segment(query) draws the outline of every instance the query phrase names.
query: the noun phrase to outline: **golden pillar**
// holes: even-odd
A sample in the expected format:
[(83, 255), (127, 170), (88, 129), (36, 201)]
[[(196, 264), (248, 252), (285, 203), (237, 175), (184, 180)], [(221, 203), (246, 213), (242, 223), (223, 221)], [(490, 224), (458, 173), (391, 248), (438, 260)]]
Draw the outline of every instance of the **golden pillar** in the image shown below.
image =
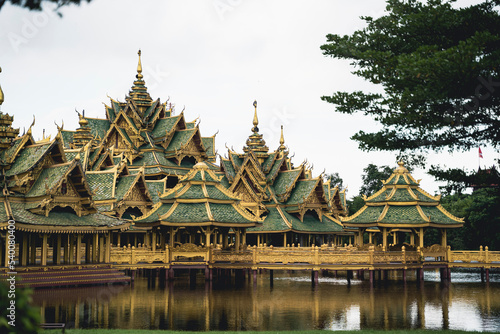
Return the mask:
[(36, 265), (36, 236), (33, 232), (30, 236), (30, 264), (35, 265)]
[(70, 257), (69, 253), (70, 245), (69, 234), (66, 234), (64, 237), (64, 247), (63, 245), (64, 251), (64, 262), (65, 264), (69, 264), (70, 262)]
[(48, 246), (47, 241), (48, 237), (47, 233), (43, 233), (42, 237), (42, 241), (41, 258), (41, 264), (42, 266), (46, 266), (47, 264), (48, 250)]
[(285, 231), (283, 234), (283, 247), (286, 247), (287, 243), (287, 234)]
[(235, 234), (235, 251), (238, 252), (239, 252), (240, 248), (240, 230), (239, 228), (235, 228), (234, 230)]
[(447, 246), (447, 230), (445, 229), (441, 229), (441, 246), (446, 248)]
[(21, 266), (27, 266), (28, 262), (29, 245), (29, 241), (28, 236), (26, 232), (23, 232), (22, 241), (22, 247), (20, 260), (21, 264)]
[(55, 243), (53, 253), (54, 253), (53, 257), (54, 259), (53, 263), (58, 265), (61, 264), (61, 252), (62, 242), (62, 238), (61, 234), (57, 234), (56, 242)]
[(104, 261), (105, 263), (109, 263), (110, 262), (111, 244), (111, 231), (109, 231), (105, 236), (106, 245), (105, 248), (105, 254)]
[(74, 264), (75, 262), (74, 255), (75, 257), (75, 251), (74, 253), (75, 245), (74, 247), (75, 236), (72, 234), (70, 234), (69, 237), (69, 264)]
[(99, 234), (95, 233), (92, 236), (92, 263), (97, 263), (98, 261), (98, 235)]
[(80, 234), (79, 233), (76, 237), (76, 256), (75, 263), (77, 264), (81, 264), (81, 247), (82, 235)]
[(419, 247), (423, 248), (424, 246), (424, 228), (421, 227), (419, 233)]
[(387, 250), (387, 228), (383, 227), (382, 230), (383, 243), (382, 243), (384, 250)]
[(410, 235), (410, 245), (414, 246), (415, 244), (415, 235), (413, 231), (412, 231)]
[(156, 251), (156, 243), (157, 245), (156, 236), (156, 231), (154, 230), (152, 230), (151, 235), (151, 247), (152, 251)]
[(101, 263), (105, 262), (105, 251), (106, 253), (105, 246), (105, 236), (104, 234), (100, 234), (99, 237), (99, 244), (98, 248), (99, 256), (98, 254), (99, 259), (99, 263)]

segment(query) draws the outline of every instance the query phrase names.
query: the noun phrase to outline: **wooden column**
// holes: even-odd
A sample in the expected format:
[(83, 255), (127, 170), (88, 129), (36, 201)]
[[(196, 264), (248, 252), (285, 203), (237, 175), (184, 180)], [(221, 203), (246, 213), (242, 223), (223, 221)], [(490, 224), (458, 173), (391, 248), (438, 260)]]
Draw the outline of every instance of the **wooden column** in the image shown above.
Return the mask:
[(95, 233), (93, 234), (92, 235), (92, 263), (97, 263), (98, 261), (98, 235), (99, 234)]
[(235, 228), (234, 230), (235, 234), (235, 251), (238, 252), (239, 252), (240, 248), (240, 230), (239, 228)]
[(121, 243), (121, 234), (119, 231), (117, 234), (117, 247), (121, 248), (120, 247)]
[(28, 262), (29, 244), (29, 240), (27, 232), (23, 232), (22, 241), (22, 247), (20, 261), (21, 266), (27, 266)]
[(61, 252), (62, 242), (62, 238), (61, 234), (57, 234), (57, 238), (55, 243), (54, 245), (53, 254), (54, 264), (58, 264), (57, 265), (61, 264)]
[(88, 263), (92, 263), (92, 257), (91, 244), (91, 240), (92, 236), (87, 234), (85, 244), (86, 244), (85, 251), (86, 256), (85, 257), (85, 263), (90, 264)]
[(42, 266), (46, 266), (47, 264), (48, 251), (48, 247), (47, 242), (48, 236), (45, 232), (42, 236), (42, 240), (41, 259), (41, 264)]
[(111, 243), (111, 231), (109, 231), (105, 236), (106, 245), (105, 246), (105, 252), (104, 261), (105, 263), (109, 263), (110, 261)]
[(421, 227), (419, 233), (419, 247), (423, 248), (424, 246), (424, 228)]
[(171, 227), (170, 230), (170, 237), (169, 246), (173, 248), (174, 247), (175, 235), (175, 231), (173, 227)]
[(415, 244), (415, 235), (413, 231), (412, 231), (410, 235), (410, 245), (414, 246)]
[(75, 244), (74, 246), (75, 240), (75, 236), (72, 234), (70, 234), (69, 237), (69, 264), (74, 264), (75, 262)]
[(441, 229), (441, 246), (446, 248), (447, 246), (447, 230), (445, 229)]
[(69, 234), (65, 234), (67, 235), (64, 235), (64, 246), (63, 244), (64, 250), (64, 262), (65, 264), (69, 264), (70, 262), (70, 258), (69, 253), (70, 245)]
[(101, 263), (105, 262), (105, 236), (104, 234), (100, 234), (98, 240), (99, 240), (98, 251), (98, 255), (99, 263)]
[(286, 247), (287, 243), (287, 232), (284, 232), (283, 235), (283, 247)]
[(36, 236), (33, 232), (30, 236), (30, 264), (35, 265), (36, 265)]
[(387, 250), (387, 228), (383, 227), (382, 230), (383, 242), (382, 244), (384, 249)]
[(76, 256), (75, 263), (77, 264), (81, 264), (81, 246), (82, 236), (81, 234), (77, 234), (76, 239), (76, 250), (75, 254)]
[(363, 246), (363, 238), (364, 230), (362, 229), (359, 230), (358, 239), (358, 244), (359, 246)]
[(258, 233), (257, 236), (257, 246), (259, 247), (261, 243), (260, 237), (260, 233)]
[(369, 243), (372, 244), (373, 242), (373, 233), (369, 232), (368, 233)]
[(246, 239), (246, 229), (243, 229), (242, 234), (242, 244), (245, 245), (247, 244)]
[(151, 247), (152, 251), (156, 251), (156, 242), (157, 244), (156, 237), (156, 231), (154, 230), (152, 230), (151, 237)]

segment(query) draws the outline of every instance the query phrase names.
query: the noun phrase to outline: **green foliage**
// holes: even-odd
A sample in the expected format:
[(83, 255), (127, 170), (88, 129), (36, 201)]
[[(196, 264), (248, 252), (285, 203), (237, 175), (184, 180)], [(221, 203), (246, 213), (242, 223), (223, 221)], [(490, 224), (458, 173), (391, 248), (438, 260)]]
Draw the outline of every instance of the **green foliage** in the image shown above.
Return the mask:
[(450, 231), (448, 238), (449, 243), (453, 249), (461, 249), (478, 250), (480, 246), (488, 246), (490, 250), (500, 250), (500, 212), (500, 192), (498, 188), (484, 188), (475, 191), (471, 194), (456, 194), (443, 197), (441, 202), (444, 208), (457, 217), (465, 217), (465, 223), (463, 228)]
[(389, 178), (394, 169), (388, 166), (383, 166), (379, 167), (373, 164), (369, 164), (366, 168), (363, 169), (364, 174), (362, 176), (363, 185), (361, 186), (359, 194), (362, 195), (371, 196), (377, 191), (381, 189), (383, 185), (381, 180), (385, 180)]
[(360, 111), (384, 125), (380, 131), (372, 133), (360, 131), (352, 137), (363, 150), (386, 150), (412, 152), (426, 152), (430, 150), (466, 150), (481, 144), (498, 148), (500, 140), (500, 18), (498, 10), (499, 0), (490, 1), (464, 8), (452, 8), (452, 0), (430, 0), (424, 3), (414, 0), (387, 0), (386, 15), (379, 18), (361, 17), (367, 24), (366, 28), (344, 36), (332, 34), (327, 35), (327, 44), (320, 46), (324, 54), (338, 59), (349, 59), (355, 67), (354, 74), (376, 85), (382, 86), (384, 92), (380, 94), (361, 92), (336, 92), (331, 96), (323, 96), (322, 100), (335, 104), (337, 112), (352, 114)]
[(31, 305), (31, 292), (29, 289), (21, 288), (16, 288), (15, 293), (15, 327), (10, 326), (8, 322), (12, 319), (6, 318), (10, 311), (7, 309), (10, 305), (10, 301), (12, 300), (9, 295), (9, 286), (7, 285), (5, 280), (0, 280), (0, 333), (6, 333), (13, 334), (17, 333), (22, 334), (34, 334), (38, 333), (40, 318), (40, 314), (38, 309)]
[(355, 213), (364, 206), (364, 202), (365, 203), (362, 197), (363, 196), (358, 195), (356, 196), (349, 200), (347, 200), (348, 209), (348, 213), (349, 215), (353, 215)]
[[(5, 1), (0, 1), (0, 10), (7, 1), (13, 5), (14, 5), (31, 10), (38, 11), (42, 10), (42, 3), (51, 3), (57, 5), (57, 9), (56, 10), (60, 8), (71, 4), (80, 5), (84, 1), (90, 2), (92, 0), (9, 0)], [(62, 14), (58, 13), (60, 16)]]
[(325, 175), (326, 181), (330, 180), (332, 188), (333, 187), (338, 186), (340, 190), (341, 189), (343, 188), (343, 180), (337, 172), (335, 173)]

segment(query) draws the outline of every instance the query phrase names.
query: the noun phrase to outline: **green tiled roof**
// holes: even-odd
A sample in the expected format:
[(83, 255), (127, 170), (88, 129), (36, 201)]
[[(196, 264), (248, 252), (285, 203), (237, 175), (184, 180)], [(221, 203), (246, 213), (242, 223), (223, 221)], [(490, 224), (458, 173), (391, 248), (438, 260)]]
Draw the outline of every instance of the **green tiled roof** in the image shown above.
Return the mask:
[(193, 129), (195, 126), (195, 122), (186, 122), (186, 128), (189, 129)]
[(411, 195), (408, 190), (409, 189), (403, 188), (397, 188), (395, 192), (390, 199), (391, 202), (412, 202), (416, 201)]
[(230, 159), (234, 165), (234, 170), (237, 171), (240, 169), (243, 163), (243, 159), (240, 159), (236, 153), (229, 152), (230, 158), (232, 159)]
[(10, 169), (5, 172), (6, 176), (11, 176), (26, 172), (30, 169), (41, 159), (43, 155), (47, 153), (50, 148), (52, 147), (52, 143), (46, 143), (48, 144), (41, 145), (29, 146), (23, 149), (15, 161)]
[(96, 213), (79, 217), (75, 214), (58, 212), (50, 212), (48, 216), (42, 215), (38, 215), (26, 210), (23, 203), (11, 203), (11, 206), (15, 220), (19, 222), (39, 226), (62, 226), (66, 227), (70, 226), (79, 227), (85, 226), (92, 227), (108, 227), (121, 225), (125, 222), (102, 214)]
[(7, 159), (11, 159), (15, 158), (13, 156), (15, 153), (17, 151), (24, 141), (23, 142), (23, 137), (18, 137), (11, 142), (11, 146), (6, 150), (2, 152), (1, 153), (1, 158), (3, 161), (7, 161)]
[(130, 175), (128, 176), (123, 176), (118, 179), (116, 188), (115, 192), (115, 196), (117, 200), (117, 201), (121, 201), (124, 197), (127, 192), (133, 185), (136, 178), (136, 176), (134, 175)]
[(186, 129), (188, 130), (184, 130), (176, 131), (166, 150), (167, 151), (173, 151), (181, 149), (182, 146), (188, 143), (188, 142), (197, 130), (195, 129)]
[(211, 157), (215, 156), (215, 138), (213, 137), (202, 137), (202, 141), (203, 145), (205, 148), (208, 156)]
[(66, 160), (68, 161), (72, 161), (78, 154), (80, 152), (76, 151), (72, 151), (72, 152), (65, 151)]
[(249, 228), (246, 230), (249, 232), (277, 232), (286, 231), (290, 230), (290, 228), (283, 219), (280, 214), (277, 208), (273, 207), (268, 208), (269, 212), (265, 218), (262, 224), (258, 226)]
[(70, 163), (54, 167), (44, 168), (28, 193), (27, 192), (26, 197), (33, 197), (45, 195), (47, 190), (51, 190), (61, 179), (74, 165)]
[(214, 219), (216, 222), (225, 223), (242, 223), (246, 224), (256, 222), (256, 220), (249, 220), (242, 216), (232, 205), (213, 203), (209, 203), (210, 209)]
[(416, 206), (412, 205), (410, 206), (390, 206), (380, 223), (387, 224), (418, 224), (427, 223), (423, 219), (418, 211)]
[(61, 134), (63, 141), (63, 143), (65, 148), (70, 148), (69, 144), (72, 143), (73, 143), (73, 137), (76, 132), (74, 131), (67, 131), (63, 130), (62, 129)]
[(96, 207), (99, 212), (107, 212), (111, 211), (112, 206), (110, 205), (100, 205), (96, 206)]
[(230, 178), (228, 179), (234, 180), (236, 173), (231, 162), (228, 160), (221, 160), (221, 162), (223, 166), (225, 174)]
[[(94, 171), (98, 165), (99, 166), (103, 161), (106, 157), (108, 155), (104, 154), (101, 154), (97, 161), (94, 163), (93, 167)], [(94, 153), (98, 151), (97, 150), (95, 151), (94, 152)]]
[[(161, 182), (155, 181), (146, 181), (146, 185), (154, 203), (160, 202), (159, 201), (159, 196), (163, 193), (164, 189), (164, 183), (162, 180)], [(159, 191), (160, 195), (157, 195)]]
[(283, 157), (284, 158), (276, 159), (273, 166), (269, 172), (267, 176), (267, 180), (269, 181), (274, 179), (279, 171), (282, 163), (285, 158)]
[(276, 152), (272, 152), (274, 153), (270, 153), (268, 158), (262, 163), (262, 168), (265, 173), (269, 172), (269, 171), (273, 165), (273, 163), (277, 154)]
[(300, 221), (300, 219), (293, 215), (288, 213), (284, 213), (287, 215), (287, 220), (291, 221), (293, 230), (301, 232), (315, 232), (319, 233), (324, 232), (339, 232), (343, 230), (342, 226), (329, 219), (328, 217), (324, 216), (322, 218), (323, 221), (320, 221), (315, 215), (308, 213), (305, 214), (303, 218), (303, 222)]
[(110, 127), (110, 122), (106, 119), (101, 119), (85, 118), (88, 122), (88, 126), (89, 126), (91, 130), (91, 134), (95, 137), (99, 137), (102, 140), (106, 134)]
[(377, 221), (377, 220), (380, 216), (384, 208), (384, 206), (373, 206), (367, 207), (369, 206), (365, 206), (362, 208), (352, 216), (348, 217), (345, 221), (346, 223), (367, 224), (373, 223)]
[[(178, 199), (200, 199), (205, 198), (201, 185), (185, 185), (185, 186), (175, 191), (170, 192), (165, 196), (161, 198), (165, 200), (177, 198)], [(185, 188), (186, 187), (189, 189), (185, 190)], [(181, 193), (182, 191), (182, 194), (178, 194)]]
[(166, 134), (166, 132), (170, 132), (173, 128), (179, 119), (180, 115), (176, 115), (178, 116), (174, 116), (157, 120), (154, 128), (152, 132), (151, 132), (154, 138), (164, 137)]
[(304, 202), (302, 201), (307, 198), (315, 188), (317, 184), (317, 180), (299, 180), (298, 182), (297, 180), (295, 187), (292, 192), (286, 204), (291, 205), (300, 203)]
[(112, 199), (112, 192), (114, 185), (114, 171), (108, 172), (86, 173), (87, 181), (91, 190), (93, 194), (93, 199), (99, 201), (97, 200), (101, 200)]
[(276, 178), (273, 184), (274, 189), (277, 195), (281, 195), (285, 193), (287, 189), (289, 189), (294, 183), (300, 175), (302, 171), (302, 169), (298, 168), (299, 169), (295, 169), (288, 171), (280, 172)]
[(229, 182), (226, 176), (223, 176), (220, 182), (223, 187), (224, 185), (224, 188), (228, 189), (230, 186)]
[(0, 222), (4, 222), (8, 221), (9, 218), (6, 211), (4, 201), (0, 202)]
[(213, 186), (207, 185), (206, 188), (207, 188), (207, 192), (209, 196), (209, 198), (213, 199), (224, 200), (240, 200), (235, 197), (231, 197), (227, 195), (215, 187)]
[(451, 218), (444, 213), (447, 212), (443, 207), (439, 206), (421, 206), (421, 208), (424, 213), (428, 218), (429, 216), (432, 223), (443, 224), (455, 224), (462, 223), (464, 222), (459, 222)]
[(206, 222), (210, 221), (208, 214), (206, 210), (205, 203), (179, 203), (171, 215), (164, 219), (169, 222), (176, 223), (185, 223), (202, 222)]
[(159, 221), (161, 216), (168, 212), (172, 206), (172, 204), (170, 203), (163, 203), (157, 208), (152, 210), (155, 210), (151, 212), (145, 217), (138, 217), (138, 218), (134, 220), (134, 222), (139, 223), (150, 223), (154, 222)]
[(149, 117), (153, 110), (154, 111), (158, 105), (159, 101), (159, 99), (155, 101), (154, 101), (150, 107), (148, 107), (144, 113), (144, 117), (142, 118), (146, 119)]

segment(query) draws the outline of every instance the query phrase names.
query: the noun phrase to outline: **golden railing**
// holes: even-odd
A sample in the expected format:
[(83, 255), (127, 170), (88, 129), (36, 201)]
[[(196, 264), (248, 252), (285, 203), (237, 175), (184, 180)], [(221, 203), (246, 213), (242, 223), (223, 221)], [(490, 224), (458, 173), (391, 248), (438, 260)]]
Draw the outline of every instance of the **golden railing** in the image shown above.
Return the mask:
[(479, 251), (449, 251), (449, 262), (452, 263), (460, 262), (467, 263), (471, 263), (475, 262), (482, 263), (489, 263), (500, 262), (500, 251), (489, 251), (487, 246), (483, 248), (481, 245)]

